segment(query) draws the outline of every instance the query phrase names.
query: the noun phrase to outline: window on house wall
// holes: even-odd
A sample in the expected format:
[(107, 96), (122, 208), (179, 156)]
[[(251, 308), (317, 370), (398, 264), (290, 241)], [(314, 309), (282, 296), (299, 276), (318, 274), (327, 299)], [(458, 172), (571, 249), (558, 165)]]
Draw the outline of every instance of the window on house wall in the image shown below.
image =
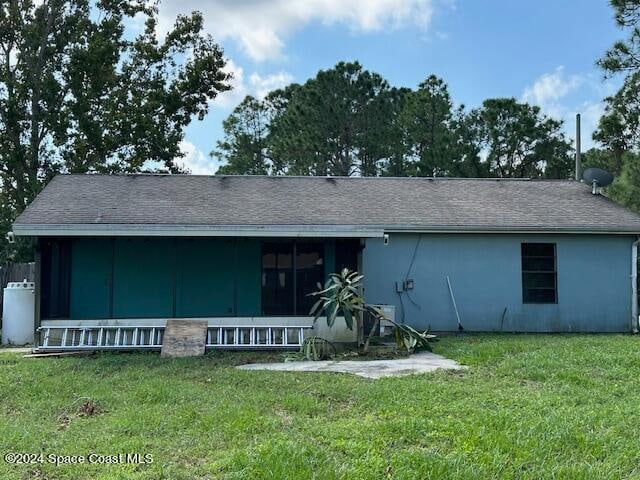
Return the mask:
[(322, 242), (269, 242), (262, 245), (262, 310), (264, 315), (308, 315), (314, 299), (307, 295), (316, 290), (317, 283), (324, 284), (324, 250)]
[(553, 303), (557, 303), (557, 296), (556, 245), (553, 243), (521, 243), (522, 269), (523, 303), (540, 303), (544, 304)]

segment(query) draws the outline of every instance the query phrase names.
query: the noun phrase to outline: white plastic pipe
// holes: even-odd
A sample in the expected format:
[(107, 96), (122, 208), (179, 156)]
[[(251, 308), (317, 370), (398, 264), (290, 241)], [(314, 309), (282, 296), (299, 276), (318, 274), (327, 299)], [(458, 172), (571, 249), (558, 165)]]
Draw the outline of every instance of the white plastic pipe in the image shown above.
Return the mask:
[(458, 325), (458, 329), (461, 331), (462, 330), (462, 326), (457, 306), (453, 292), (449, 276), (447, 274), (446, 278), (451, 298), (456, 316), (457, 321)]

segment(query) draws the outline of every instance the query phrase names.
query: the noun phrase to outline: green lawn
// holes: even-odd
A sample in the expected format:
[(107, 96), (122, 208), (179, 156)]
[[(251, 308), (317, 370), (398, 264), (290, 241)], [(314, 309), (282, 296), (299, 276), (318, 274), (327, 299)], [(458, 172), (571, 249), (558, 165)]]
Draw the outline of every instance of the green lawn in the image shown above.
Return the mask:
[[(249, 353), (210, 354), (203, 358), (168, 360), (153, 354), (104, 354), (86, 358), (24, 359), (15, 354), (0, 353), (0, 453), (15, 452), (67, 455), (146, 453), (153, 455), (153, 464), (125, 465), (62, 465), (40, 464), (14, 466), (0, 459), (0, 479), (49, 478), (105, 479), (314, 478), (322, 479), (439, 478), (640, 478), (640, 337), (617, 335), (586, 336), (481, 335), (441, 339), (435, 350), (471, 367), (463, 372), (444, 372), (374, 381), (343, 374), (256, 372), (234, 370), (232, 365), (279, 354)], [(81, 414), (83, 397), (91, 398), (97, 409), (93, 415)]]

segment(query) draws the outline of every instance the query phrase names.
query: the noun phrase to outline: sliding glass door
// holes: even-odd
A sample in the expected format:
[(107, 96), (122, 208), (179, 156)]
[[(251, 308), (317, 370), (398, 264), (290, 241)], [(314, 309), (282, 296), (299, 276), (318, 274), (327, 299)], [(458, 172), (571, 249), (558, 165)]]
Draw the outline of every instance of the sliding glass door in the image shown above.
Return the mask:
[(293, 315), (306, 316), (314, 302), (314, 298), (307, 295), (316, 290), (318, 283), (324, 284), (324, 244), (319, 241), (287, 241), (285, 242), (264, 242), (262, 248), (262, 313), (269, 316), (280, 315), (286, 316)]

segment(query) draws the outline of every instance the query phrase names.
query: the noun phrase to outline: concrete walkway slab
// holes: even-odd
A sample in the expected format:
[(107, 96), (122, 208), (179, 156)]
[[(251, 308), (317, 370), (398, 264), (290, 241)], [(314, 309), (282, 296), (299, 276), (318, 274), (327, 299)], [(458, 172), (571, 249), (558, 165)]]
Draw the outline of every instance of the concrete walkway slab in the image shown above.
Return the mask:
[(439, 369), (445, 369), (458, 370), (467, 368), (454, 361), (430, 352), (420, 352), (405, 358), (385, 360), (357, 361), (350, 360), (340, 361), (298, 361), (274, 363), (267, 363), (247, 364), (236, 367), (245, 370), (263, 370), (309, 372), (333, 372), (348, 373), (367, 378), (376, 379), (384, 377), (400, 376), (430, 372)]

